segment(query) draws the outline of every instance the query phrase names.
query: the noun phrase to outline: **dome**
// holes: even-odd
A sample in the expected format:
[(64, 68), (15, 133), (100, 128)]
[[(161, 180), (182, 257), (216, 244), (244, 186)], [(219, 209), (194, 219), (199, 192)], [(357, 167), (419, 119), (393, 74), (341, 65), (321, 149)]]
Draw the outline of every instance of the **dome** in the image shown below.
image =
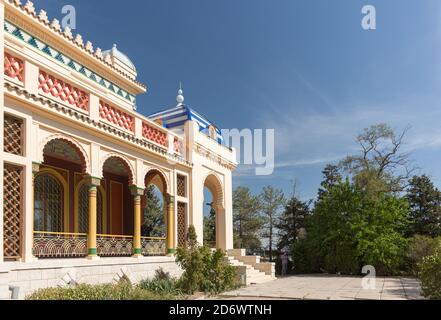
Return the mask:
[(118, 50), (117, 46), (118, 45), (114, 44), (112, 49), (108, 50), (103, 52), (103, 57), (106, 58), (109, 54), (113, 61), (113, 59), (117, 59), (129, 68), (136, 72), (136, 68), (132, 61), (131, 61), (127, 55)]

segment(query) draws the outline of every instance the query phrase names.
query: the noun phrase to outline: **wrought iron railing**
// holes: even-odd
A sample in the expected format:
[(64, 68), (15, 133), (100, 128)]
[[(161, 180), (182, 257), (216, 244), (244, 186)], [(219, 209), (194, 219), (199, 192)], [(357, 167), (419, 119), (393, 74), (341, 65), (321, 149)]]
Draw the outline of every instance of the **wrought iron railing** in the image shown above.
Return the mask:
[(129, 256), (133, 255), (133, 236), (108, 235), (98, 234), (97, 237), (97, 252), (98, 256), (106, 257)]
[(83, 257), (87, 255), (87, 234), (71, 233), (63, 233), (34, 231), (33, 248), (33, 255), (39, 258), (58, 258), (79, 257)]
[(141, 237), (141, 249), (142, 255), (147, 256), (158, 256), (165, 255), (166, 249), (166, 239), (161, 237)]
[[(83, 233), (68, 233), (46, 232), (34, 231), (33, 252), (37, 258), (64, 258), (83, 257), (87, 256), (87, 234)], [(133, 236), (111, 235), (97, 234), (97, 255), (103, 257), (121, 257), (133, 255)], [(141, 237), (141, 250), (143, 256), (158, 256), (165, 255), (166, 249), (166, 239), (161, 237)]]

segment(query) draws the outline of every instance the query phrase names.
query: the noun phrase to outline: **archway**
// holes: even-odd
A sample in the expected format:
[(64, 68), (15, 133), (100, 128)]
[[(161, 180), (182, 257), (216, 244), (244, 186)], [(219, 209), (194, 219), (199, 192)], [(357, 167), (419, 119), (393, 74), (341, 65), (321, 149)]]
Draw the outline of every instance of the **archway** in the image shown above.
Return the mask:
[(79, 144), (68, 138), (58, 137), (47, 142), (43, 149), (43, 161), (40, 166), (34, 177), (34, 231), (41, 232), (53, 232), (57, 233), (66, 232), (73, 232), (74, 216), (74, 202), (70, 195), (74, 194), (75, 175), (83, 176), (87, 169), (87, 155), (79, 148)]
[[(225, 221), (224, 198), (224, 194), (222, 184), (217, 175), (211, 172), (204, 180), (204, 200), (203, 207), (204, 219), (204, 243), (212, 247), (225, 249), (226, 245), (225, 238)], [(209, 239), (205, 239), (206, 235)]]
[(168, 217), (169, 199), (167, 192), (168, 186), (165, 175), (159, 169), (150, 169), (145, 176), (145, 187), (144, 194), (141, 200), (141, 244), (144, 252), (148, 255), (153, 255), (164, 254), (166, 250), (166, 239), (170, 238), (169, 223)]
[(102, 165), (103, 175), (102, 183), (106, 186), (106, 205), (108, 209), (105, 216), (107, 221), (106, 225), (106, 229), (110, 235), (120, 236), (133, 234), (133, 202), (131, 193), (129, 188), (133, 183), (133, 172), (127, 160), (122, 157), (116, 155), (112, 155), (107, 158)]

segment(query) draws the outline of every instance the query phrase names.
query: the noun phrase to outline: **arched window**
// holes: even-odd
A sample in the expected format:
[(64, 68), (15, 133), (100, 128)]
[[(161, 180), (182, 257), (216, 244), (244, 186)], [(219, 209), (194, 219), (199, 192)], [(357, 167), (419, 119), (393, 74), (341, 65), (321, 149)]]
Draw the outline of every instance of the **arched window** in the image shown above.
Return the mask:
[[(88, 233), (88, 226), (89, 204), (89, 195), (88, 197), (89, 190), (89, 186), (84, 182), (79, 189), (78, 200), (78, 233)], [(102, 192), (99, 187), (97, 190), (97, 234), (104, 234), (103, 225), (103, 197)]]
[(64, 228), (64, 193), (63, 186), (57, 178), (47, 172), (36, 177), (34, 183), (34, 227), (35, 231), (56, 232), (62, 232)]

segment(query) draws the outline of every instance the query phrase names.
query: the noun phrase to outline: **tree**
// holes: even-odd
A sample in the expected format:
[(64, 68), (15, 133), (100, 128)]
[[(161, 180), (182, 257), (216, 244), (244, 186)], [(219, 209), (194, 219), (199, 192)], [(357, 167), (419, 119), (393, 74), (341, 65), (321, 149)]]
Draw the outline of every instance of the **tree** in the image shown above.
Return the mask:
[(275, 225), (277, 222), (280, 214), (279, 210), (284, 204), (285, 200), (283, 192), (279, 189), (275, 189), (271, 186), (264, 187), (262, 192), (259, 196), (261, 210), (264, 216), (264, 228), (263, 237), (267, 237), (269, 241), (268, 248), (269, 246), (269, 257), (271, 262), (273, 258), (272, 251), (273, 253), (273, 245), (275, 230)]
[(209, 215), (210, 216), (204, 216), (204, 228), (203, 230), (204, 234), (203, 238), (204, 240), (204, 244), (209, 245), (209, 246), (216, 242), (216, 213), (214, 209), (210, 203), (211, 207)]
[(295, 243), (298, 238), (299, 232), (302, 228), (305, 228), (305, 220), (310, 213), (310, 209), (309, 208), (310, 202), (303, 202), (299, 200), (296, 196), (293, 196), (287, 203), (282, 214), (279, 218), (276, 226), (279, 232), (278, 249), (281, 250), (290, 247)]
[(410, 209), (409, 219), (411, 223), (409, 227), (409, 235), (413, 236), (417, 234), (433, 237), (441, 236), (441, 193), (433, 184), (429, 177), (425, 175), (420, 176), (415, 176), (410, 179), (406, 197), (409, 203)]
[(374, 265), (378, 274), (390, 274), (396, 272), (402, 261), (407, 242), (404, 236), (407, 220), (408, 205), (405, 199), (389, 193), (376, 193), (374, 197), (365, 190), (346, 180), (330, 188), (325, 196), (317, 202), (313, 214), (307, 224), (308, 231), (307, 244), (309, 259), (313, 261), (313, 270), (321, 269), (330, 272), (340, 272), (348, 274), (359, 274), (363, 265)]
[(249, 188), (243, 187), (239, 187), (233, 191), (233, 214), (234, 236), (234, 246), (237, 248), (246, 248), (252, 250), (260, 248), (261, 244), (258, 233), (262, 225), (262, 219), (259, 215), (259, 210), (260, 206), (257, 197), (251, 195)]
[(415, 169), (411, 165), (408, 153), (401, 152), (405, 136), (409, 128), (404, 129), (401, 133), (396, 133), (387, 124), (377, 124), (365, 129), (356, 139), (361, 148), (361, 154), (348, 156), (340, 163), (340, 167), (352, 176), (354, 182), (360, 187), (373, 192), (399, 192), (403, 190), (407, 181)]
[(324, 178), (322, 182), (321, 183), (321, 187), (318, 192), (318, 199), (320, 199), (324, 197), (327, 193), (330, 188), (340, 182), (342, 179), (339, 166), (330, 164), (328, 164), (324, 169), (322, 172)]
[(145, 191), (145, 195), (146, 203), (143, 214), (144, 216), (144, 222), (142, 226), (141, 231), (142, 236), (151, 237), (160, 237), (164, 236), (165, 232), (165, 223), (163, 207), (160, 200), (156, 194), (154, 185), (149, 185)]

